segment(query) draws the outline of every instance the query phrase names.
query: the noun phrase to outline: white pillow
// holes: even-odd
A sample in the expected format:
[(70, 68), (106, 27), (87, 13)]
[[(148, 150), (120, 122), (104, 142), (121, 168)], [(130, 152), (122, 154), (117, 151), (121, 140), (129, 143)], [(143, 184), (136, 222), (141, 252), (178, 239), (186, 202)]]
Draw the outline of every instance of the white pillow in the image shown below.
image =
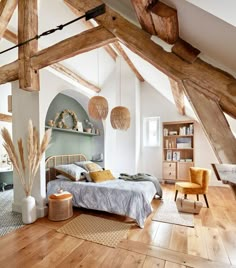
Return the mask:
[(67, 164), (65, 165), (59, 165), (54, 168), (61, 174), (70, 179), (74, 181), (84, 180), (85, 178), (84, 174), (81, 173), (87, 172), (86, 170), (81, 167), (78, 166), (74, 164)]
[(86, 178), (86, 179), (88, 182), (92, 182), (92, 180), (89, 174), (89, 172), (94, 171), (98, 171), (103, 170), (103, 168), (97, 164), (91, 161), (81, 161), (79, 162), (75, 162), (74, 164), (79, 166), (80, 167), (81, 167), (86, 170), (84, 174)]

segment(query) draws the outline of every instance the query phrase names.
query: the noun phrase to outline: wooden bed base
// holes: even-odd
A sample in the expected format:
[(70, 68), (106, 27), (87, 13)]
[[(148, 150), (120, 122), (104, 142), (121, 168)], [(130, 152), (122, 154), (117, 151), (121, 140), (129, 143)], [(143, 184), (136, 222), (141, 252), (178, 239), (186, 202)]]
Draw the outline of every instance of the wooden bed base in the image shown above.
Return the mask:
[(46, 183), (47, 183), (51, 180), (53, 180), (57, 178), (55, 177), (59, 174), (55, 169), (56, 166), (66, 164), (71, 164), (75, 162), (85, 161), (87, 160), (85, 156), (82, 154), (73, 154), (69, 155), (59, 155), (51, 156), (47, 158), (45, 163), (46, 173)]

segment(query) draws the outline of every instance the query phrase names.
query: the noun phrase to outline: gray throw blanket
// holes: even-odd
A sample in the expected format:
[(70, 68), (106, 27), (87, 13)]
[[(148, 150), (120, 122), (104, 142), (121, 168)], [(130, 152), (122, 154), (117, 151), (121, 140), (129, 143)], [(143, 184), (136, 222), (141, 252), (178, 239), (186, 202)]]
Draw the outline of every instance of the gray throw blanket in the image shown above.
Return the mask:
[(134, 175), (130, 175), (125, 173), (121, 173), (119, 177), (119, 179), (125, 180), (128, 181), (151, 181), (154, 185), (156, 189), (156, 193), (161, 199), (162, 197), (162, 189), (159, 182), (157, 178), (151, 175), (144, 173), (138, 173)]

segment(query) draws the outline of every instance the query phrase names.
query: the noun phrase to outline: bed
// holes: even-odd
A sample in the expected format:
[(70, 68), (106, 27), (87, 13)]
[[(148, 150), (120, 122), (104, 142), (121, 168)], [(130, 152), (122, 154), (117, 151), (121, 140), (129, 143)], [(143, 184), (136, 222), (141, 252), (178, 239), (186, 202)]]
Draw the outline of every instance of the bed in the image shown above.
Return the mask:
[(79, 207), (107, 212), (130, 217), (135, 220), (139, 227), (143, 228), (146, 218), (151, 214), (152, 210), (151, 202), (156, 193), (156, 189), (153, 183), (149, 181), (142, 181), (138, 182), (130, 181), (125, 181), (117, 178), (98, 183), (81, 181), (72, 181), (66, 177), (58, 173), (58, 171), (54, 168), (60, 165), (68, 165), (77, 162), (86, 161), (86, 157), (80, 153), (75, 155), (69, 155), (51, 156), (46, 161), (46, 166), (47, 174), (46, 172), (47, 184), (47, 197), (51, 194), (55, 193), (60, 189), (70, 192), (73, 196), (72, 202), (74, 207)]

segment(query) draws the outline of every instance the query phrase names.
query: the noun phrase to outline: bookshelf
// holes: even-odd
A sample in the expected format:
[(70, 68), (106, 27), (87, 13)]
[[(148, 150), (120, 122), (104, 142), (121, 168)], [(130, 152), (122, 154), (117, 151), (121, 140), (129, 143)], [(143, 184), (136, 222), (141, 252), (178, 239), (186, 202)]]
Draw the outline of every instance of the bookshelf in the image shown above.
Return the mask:
[(189, 168), (194, 166), (194, 121), (176, 121), (174, 122), (163, 122), (163, 180), (180, 181), (189, 181)]

